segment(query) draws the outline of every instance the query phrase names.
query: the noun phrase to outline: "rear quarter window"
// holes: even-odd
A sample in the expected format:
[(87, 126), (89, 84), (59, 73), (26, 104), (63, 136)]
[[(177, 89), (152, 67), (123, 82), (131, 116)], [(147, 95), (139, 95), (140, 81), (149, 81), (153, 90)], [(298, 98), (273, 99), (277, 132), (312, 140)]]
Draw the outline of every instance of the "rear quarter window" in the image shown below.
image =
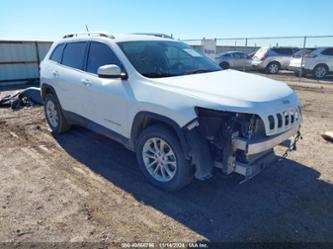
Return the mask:
[(63, 50), (65, 46), (65, 44), (60, 44), (56, 46), (52, 53), (50, 57), (50, 60), (60, 63), (61, 63), (62, 58)]
[(63, 53), (62, 64), (70, 67), (82, 70), (85, 58), (85, 55), (87, 46), (87, 42), (77, 42), (75, 43), (68, 43), (65, 48)]
[(324, 55), (326, 55), (333, 56), (333, 48), (329, 48), (325, 49), (322, 53)]
[(294, 52), (292, 48), (276, 48), (272, 49), (273, 51), (280, 55), (292, 55), (293, 53)]

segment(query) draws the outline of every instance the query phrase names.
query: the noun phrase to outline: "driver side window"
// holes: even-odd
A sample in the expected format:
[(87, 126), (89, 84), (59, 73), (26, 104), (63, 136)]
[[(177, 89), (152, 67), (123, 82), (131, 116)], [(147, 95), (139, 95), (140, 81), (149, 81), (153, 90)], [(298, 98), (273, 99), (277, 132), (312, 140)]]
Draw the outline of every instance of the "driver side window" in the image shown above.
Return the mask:
[(104, 65), (113, 64), (117, 65), (121, 68), (123, 68), (119, 60), (110, 47), (102, 43), (96, 42), (91, 42), (87, 60), (87, 66), (86, 71), (91, 73), (96, 74), (99, 67)]

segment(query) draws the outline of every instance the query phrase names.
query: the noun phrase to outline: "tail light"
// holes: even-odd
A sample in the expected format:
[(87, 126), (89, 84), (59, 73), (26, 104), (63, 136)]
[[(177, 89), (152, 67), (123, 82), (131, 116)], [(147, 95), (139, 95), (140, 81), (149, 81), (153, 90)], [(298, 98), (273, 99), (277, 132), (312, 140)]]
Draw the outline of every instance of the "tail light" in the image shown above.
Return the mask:
[(260, 60), (263, 61), (268, 57), (267, 53), (263, 55)]
[(306, 58), (315, 58), (318, 56), (314, 54), (307, 54), (303, 57)]

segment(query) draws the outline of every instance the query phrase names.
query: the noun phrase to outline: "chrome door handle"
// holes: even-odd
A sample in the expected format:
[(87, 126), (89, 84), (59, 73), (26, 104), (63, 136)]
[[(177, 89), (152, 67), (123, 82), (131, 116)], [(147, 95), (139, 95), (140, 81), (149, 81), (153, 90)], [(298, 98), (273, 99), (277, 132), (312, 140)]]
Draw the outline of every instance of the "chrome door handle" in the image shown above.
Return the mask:
[(90, 80), (86, 79), (81, 79), (81, 83), (86, 86), (91, 86), (91, 84)]

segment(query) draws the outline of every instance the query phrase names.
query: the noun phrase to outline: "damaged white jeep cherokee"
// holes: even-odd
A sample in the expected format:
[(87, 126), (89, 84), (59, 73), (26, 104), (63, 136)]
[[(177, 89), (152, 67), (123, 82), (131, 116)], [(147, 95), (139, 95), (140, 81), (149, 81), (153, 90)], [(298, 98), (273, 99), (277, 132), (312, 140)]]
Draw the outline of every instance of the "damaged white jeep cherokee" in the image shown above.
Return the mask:
[(136, 153), (139, 165), (143, 173), (152, 184), (165, 190), (176, 190), (188, 184), (193, 178), (204, 179), (211, 177), (214, 166), (222, 169), (226, 175), (234, 172), (244, 175), (246, 180), (257, 174), (269, 161), (274, 147), (295, 135), (299, 135), (301, 116), (300, 102), (295, 92), (284, 83), (251, 74), (230, 70), (222, 70), (214, 63), (184, 43), (172, 39), (141, 35), (126, 35), (114, 37), (101, 33), (70, 34), (54, 44), (41, 64), (41, 87), (47, 121), (53, 132), (59, 133), (67, 131), (71, 125), (80, 125), (114, 139)]

